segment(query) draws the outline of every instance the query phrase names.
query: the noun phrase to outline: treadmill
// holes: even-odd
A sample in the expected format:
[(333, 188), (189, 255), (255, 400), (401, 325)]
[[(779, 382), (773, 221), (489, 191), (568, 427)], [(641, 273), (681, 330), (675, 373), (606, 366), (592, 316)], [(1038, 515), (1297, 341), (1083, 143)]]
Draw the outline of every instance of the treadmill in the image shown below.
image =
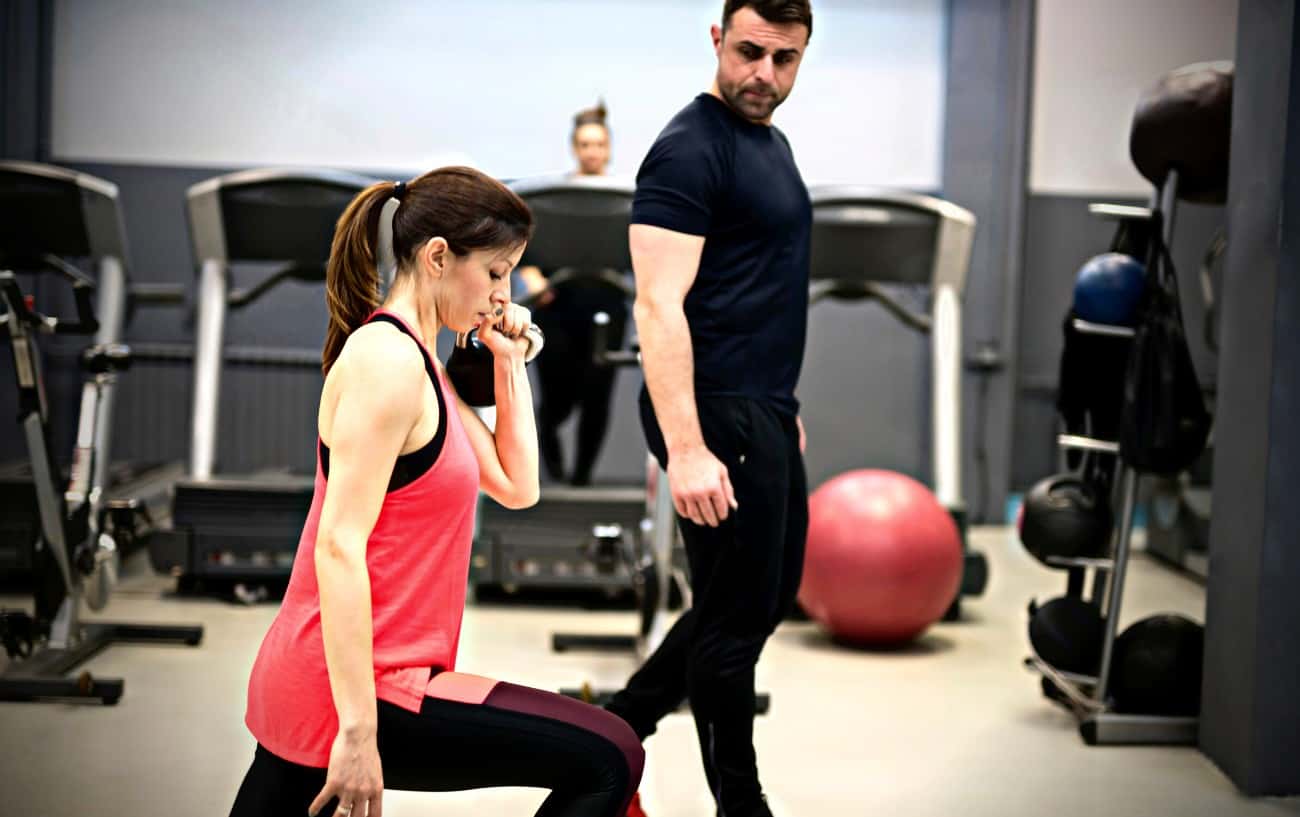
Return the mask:
[[(812, 213), (810, 308), (821, 300), (874, 300), (906, 326), (930, 337), (932, 490), (957, 523), (963, 543), (964, 567), (961, 589), (947, 617), (959, 617), (961, 597), (982, 595), (989, 573), (985, 557), (967, 546), (966, 508), (961, 485), (961, 438), (962, 300), (976, 226), (975, 217), (969, 211), (938, 198), (886, 189), (854, 186), (811, 187)], [(890, 289), (898, 285), (928, 290), (930, 310), (922, 314), (900, 301)]]
[[(599, 590), (614, 596), (634, 586), (633, 570), (618, 551), (641, 552), (649, 544), (642, 539), (643, 521), (650, 517), (644, 484), (620, 486), (542, 486), (538, 503), (529, 509), (507, 510), (486, 496), (481, 499), (471, 567), (471, 582), (477, 592), (532, 590), (569, 591)], [(532, 209), (536, 229), (520, 262), (551, 271), (550, 286), (606, 286), (629, 297), (633, 291), (626, 272), (632, 268), (627, 235), (635, 186), (627, 182), (607, 177), (532, 177), (509, 185)]]
[[(130, 283), (126, 235), (117, 186), (99, 178), (54, 166), (20, 161), (0, 160), (0, 266), (20, 272), (50, 271), (83, 273), (80, 264), (95, 282), (95, 313), (98, 324), (92, 344), (104, 349), (122, 342), (125, 325), (136, 307), (148, 303), (183, 304), (184, 288), (165, 285), (143, 285)], [(130, 532), (123, 542), (147, 535), (150, 525), (163, 523), (169, 510), (171, 487), (184, 471), (180, 463), (153, 467), (121, 462), (110, 465), (117, 370), (105, 370), (82, 386), (75, 454), (67, 498), (71, 508), (87, 514), (91, 525), (98, 525), (102, 511), (109, 510), (120, 533)], [(0, 466), (0, 574), (21, 581), (34, 570), (33, 547), (41, 532), (36, 491), (29, 459)]]
[[(186, 476), (176, 483), (172, 530), (150, 538), (150, 552), (155, 569), (180, 577), (183, 585), (212, 579), (253, 584), (287, 580), (312, 499), (314, 475), (271, 470), (250, 474), (227, 474), (219, 471), (217, 429), (227, 310), (246, 307), (286, 280), (323, 283), (336, 222), (350, 201), (374, 180), (359, 175), (325, 170), (263, 169), (232, 173), (198, 183), (187, 190), (187, 212), (197, 273), (197, 315), (193, 370), (191, 442)], [(270, 266), (273, 270), (252, 287), (236, 290), (232, 285), (231, 266), (241, 264)]]

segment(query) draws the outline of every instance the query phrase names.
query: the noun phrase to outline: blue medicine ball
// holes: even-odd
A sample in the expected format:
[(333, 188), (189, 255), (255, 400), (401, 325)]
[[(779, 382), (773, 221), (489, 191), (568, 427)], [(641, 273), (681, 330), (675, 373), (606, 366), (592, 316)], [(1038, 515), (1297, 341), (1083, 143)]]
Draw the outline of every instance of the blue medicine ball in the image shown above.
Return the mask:
[(1078, 318), (1095, 323), (1126, 326), (1133, 326), (1137, 320), (1137, 310), (1145, 284), (1145, 266), (1129, 255), (1111, 252), (1096, 256), (1085, 263), (1078, 273), (1074, 291), (1074, 312)]

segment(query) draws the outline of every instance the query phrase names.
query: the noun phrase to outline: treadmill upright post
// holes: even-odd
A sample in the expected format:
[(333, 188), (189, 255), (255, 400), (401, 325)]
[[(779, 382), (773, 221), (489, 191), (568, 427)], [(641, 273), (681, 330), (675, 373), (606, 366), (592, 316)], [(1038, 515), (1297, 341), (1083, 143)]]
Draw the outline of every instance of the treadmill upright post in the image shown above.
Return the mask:
[(190, 477), (197, 480), (206, 480), (212, 477), (216, 443), (227, 292), (227, 271), (224, 263), (216, 259), (205, 259), (199, 274), (198, 316), (195, 352), (191, 442)]

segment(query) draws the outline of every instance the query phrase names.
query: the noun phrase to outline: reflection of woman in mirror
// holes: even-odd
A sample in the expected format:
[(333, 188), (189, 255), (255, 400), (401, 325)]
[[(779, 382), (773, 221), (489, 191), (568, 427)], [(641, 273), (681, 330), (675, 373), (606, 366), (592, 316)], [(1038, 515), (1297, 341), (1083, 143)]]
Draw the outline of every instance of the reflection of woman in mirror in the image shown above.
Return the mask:
[[(546, 278), (554, 271), (525, 266), (518, 271), (530, 297), (534, 297), (533, 320), (546, 332), (547, 352), (538, 357), (540, 450), (545, 468), (551, 478), (577, 485), (589, 484), (608, 426), (615, 369), (592, 364), (593, 315), (603, 311), (610, 316), (608, 339), (611, 350), (622, 346), (628, 315), (625, 295), (600, 282), (573, 279), (552, 290)], [(577, 164), (574, 176), (604, 176), (610, 157), (610, 134), (604, 102), (575, 114), (571, 145)], [(576, 453), (571, 473), (566, 469), (557, 429), (576, 408), (579, 413)]]

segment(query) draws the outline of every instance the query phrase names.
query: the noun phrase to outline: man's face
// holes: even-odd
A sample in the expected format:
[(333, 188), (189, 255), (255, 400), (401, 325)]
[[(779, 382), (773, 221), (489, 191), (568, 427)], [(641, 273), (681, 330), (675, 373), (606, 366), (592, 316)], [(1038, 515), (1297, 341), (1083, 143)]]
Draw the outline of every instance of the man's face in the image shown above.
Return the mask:
[(772, 112), (790, 95), (808, 39), (809, 29), (801, 23), (769, 23), (750, 7), (744, 7), (732, 15), (725, 33), (716, 25), (711, 29), (718, 60), (716, 82), (722, 97), (730, 107), (749, 120), (765, 124), (770, 122)]

